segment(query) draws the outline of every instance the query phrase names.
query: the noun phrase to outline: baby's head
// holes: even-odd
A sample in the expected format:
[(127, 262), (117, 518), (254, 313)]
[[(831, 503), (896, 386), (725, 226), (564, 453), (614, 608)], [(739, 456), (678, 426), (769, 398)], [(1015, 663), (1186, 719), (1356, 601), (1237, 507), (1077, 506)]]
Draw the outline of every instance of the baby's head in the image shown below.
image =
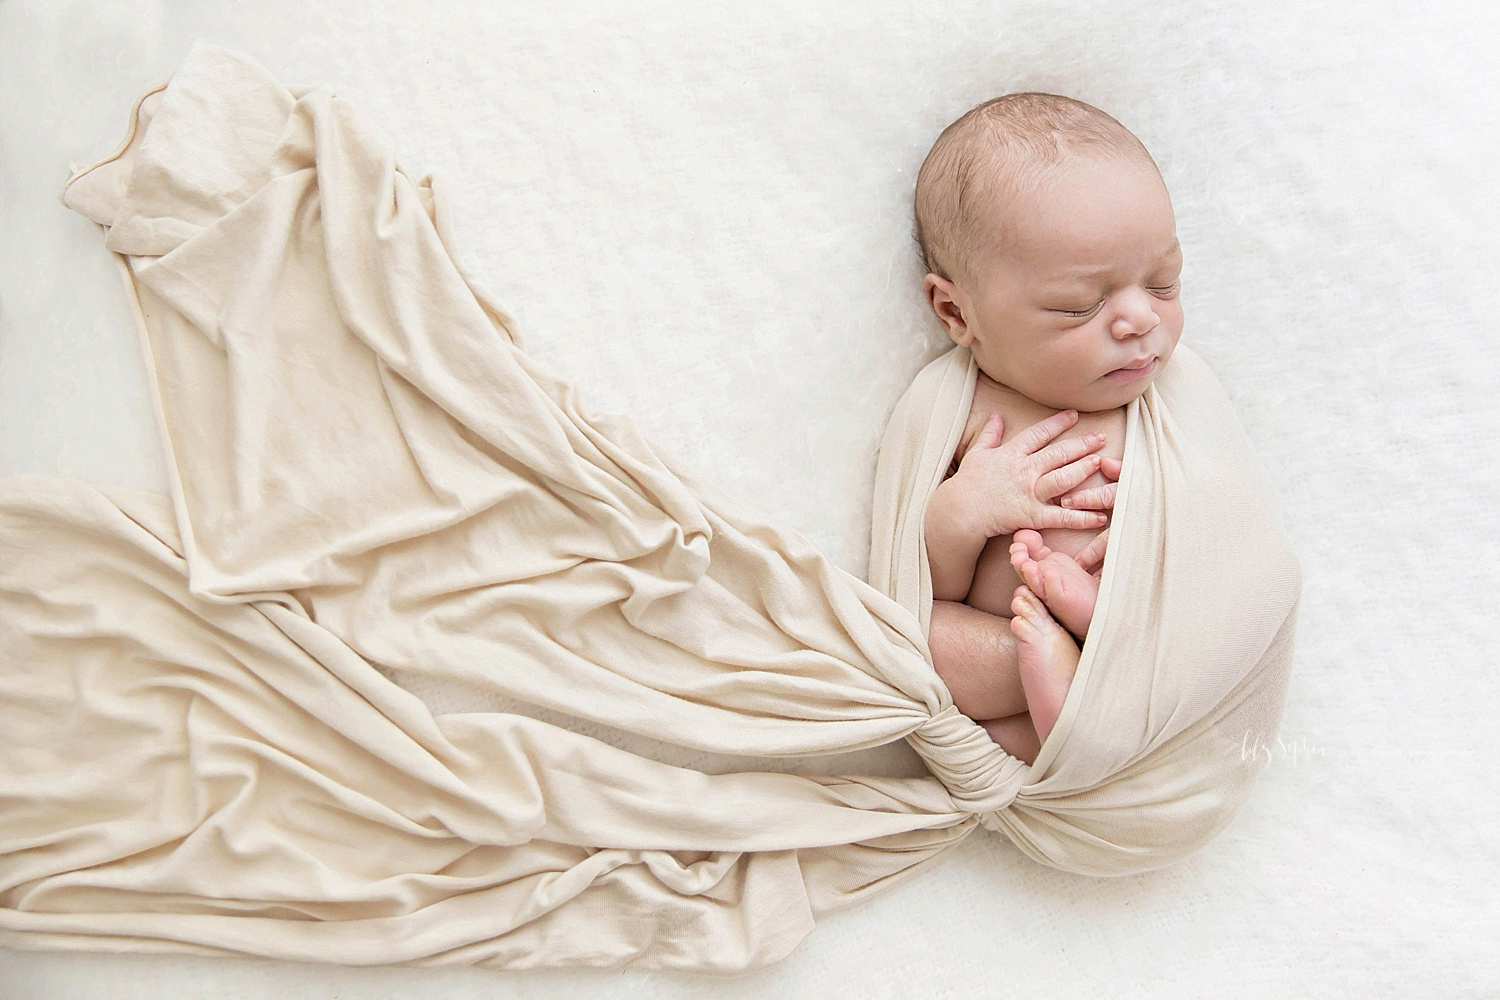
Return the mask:
[(1170, 199), (1154, 161), (1138, 139), (1110, 116), (1082, 102), (1049, 94), (1023, 93), (996, 98), (974, 108), (943, 130), (920, 169), (915, 192), (916, 234), (926, 268), (926, 299), (956, 344), (969, 347), (981, 369), (991, 378), (1046, 406), (1092, 411), (1116, 408), (1139, 396), (1167, 362), (1182, 333), (1183, 315), (1179, 297), (1182, 256)]

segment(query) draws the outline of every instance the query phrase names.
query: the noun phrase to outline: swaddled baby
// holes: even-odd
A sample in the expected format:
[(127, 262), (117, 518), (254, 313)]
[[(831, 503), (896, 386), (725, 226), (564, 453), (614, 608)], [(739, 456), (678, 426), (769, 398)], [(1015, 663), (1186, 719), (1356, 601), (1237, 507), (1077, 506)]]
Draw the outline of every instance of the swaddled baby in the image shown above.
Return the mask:
[(1082, 102), (1048, 94), (1022, 93), (998, 98), (972, 109), (942, 132), (922, 165), (915, 191), (915, 212), (928, 302), (954, 342), (971, 350), (980, 371), (965, 429), (946, 477), (930, 500), (924, 523), (934, 599), (928, 638), (935, 665), (958, 709), (979, 722), (1006, 751), (1030, 763), (1059, 717), (1093, 613), (1124, 442), (1126, 404), (1139, 397), (1169, 362), (1184, 325), (1179, 295), (1182, 254), (1170, 199), (1155, 162), (1138, 139), (1111, 117)]

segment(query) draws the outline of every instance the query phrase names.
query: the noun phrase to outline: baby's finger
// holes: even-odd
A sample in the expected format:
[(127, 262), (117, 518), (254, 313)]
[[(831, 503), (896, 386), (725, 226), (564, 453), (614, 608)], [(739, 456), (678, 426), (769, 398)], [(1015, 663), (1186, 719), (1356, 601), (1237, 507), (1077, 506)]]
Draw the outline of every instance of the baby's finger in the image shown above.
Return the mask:
[(1083, 530), (1104, 528), (1107, 523), (1107, 518), (1104, 514), (1091, 511), (1072, 510), (1050, 505), (1042, 505), (1037, 510), (1033, 519), (1033, 526), (1039, 529), (1054, 528), (1063, 528)]
[(1018, 435), (1014, 441), (1024, 454), (1030, 454), (1041, 448), (1077, 422), (1078, 414), (1076, 410), (1063, 410), (1032, 425)]
[(1113, 509), (1118, 489), (1118, 483), (1110, 483), (1102, 486), (1070, 493), (1059, 500), (1060, 506), (1076, 509), (1098, 510)]
[[(1099, 466), (1099, 455), (1086, 455), (1086, 456), (1038, 478), (1034, 487), (1035, 494), (1039, 499), (1048, 500), (1073, 490), (1085, 481)], [(1064, 506), (1084, 506), (1076, 504), (1064, 504)]]
[(1037, 468), (1048, 470), (1055, 470), (1086, 455), (1096, 452), (1105, 445), (1105, 435), (1098, 433), (1091, 433), (1057, 441), (1033, 455), (1032, 460)]
[(974, 442), (974, 448), (989, 448), (997, 446), (1003, 437), (1004, 429), (1004, 423), (1002, 415), (997, 411), (990, 416)]
[(1107, 478), (1113, 481), (1118, 481), (1120, 477), (1122, 469), (1122, 461), (1109, 456), (1102, 459), (1100, 472)]
[(1092, 572), (1096, 566), (1101, 566), (1106, 551), (1109, 529), (1106, 528), (1082, 550), (1074, 558), (1081, 568), (1088, 572)]

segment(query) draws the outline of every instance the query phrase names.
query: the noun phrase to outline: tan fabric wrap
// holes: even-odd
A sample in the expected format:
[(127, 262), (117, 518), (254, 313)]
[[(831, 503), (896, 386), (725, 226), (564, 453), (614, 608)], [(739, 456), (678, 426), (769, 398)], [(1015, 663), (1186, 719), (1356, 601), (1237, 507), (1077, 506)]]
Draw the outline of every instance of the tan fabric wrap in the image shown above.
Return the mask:
[[(1217, 383), (1185, 350), (1132, 414), (1119, 511), (1095, 628), (1063, 717), (1034, 770), (1008, 756), (957, 710), (932, 669), (924, 635), (931, 594), (921, 548), (922, 509), (956, 442), (975, 374), (964, 353), (929, 365), (897, 409), (880, 462), (873, 587), (834, 566), (807, 541), (695, 480), (624, 419), (585, 413), (574, 390), (524, 354), (510, 319), (455, 261), (442, 191), (397, 166), (389, 141), (328, 89), (288, 91), (251, 60), (200, 43), (166, 88), (143, 97), (121, 153), (70, 178), (64, 202), (105, 227), (136, 310), (170, 474), (170, 498), (42, 475), (0, 479), (0, 942), (13, 947), (251, 954), (311, 962), (657, 966), (728, 972), (779, 960), (811, 930), (813, 917), (920, 869), (983, 822), (1049, 865), (1107, 875), (1163, 865), (1200, 845), (1232, 817), (1256, 771), (1239, 754), (1244, 731), (1274, 731), (1284, 695), (1299, 578), (1250, 450)], [(442, 677), (687, 748), (759, 757), (827, 754), (909, 739), (936, 777), (913, 779), (748, 772), (711, 775), (667, 765), (543, 722), (502, 711), (436, 715), (377, 667)]]

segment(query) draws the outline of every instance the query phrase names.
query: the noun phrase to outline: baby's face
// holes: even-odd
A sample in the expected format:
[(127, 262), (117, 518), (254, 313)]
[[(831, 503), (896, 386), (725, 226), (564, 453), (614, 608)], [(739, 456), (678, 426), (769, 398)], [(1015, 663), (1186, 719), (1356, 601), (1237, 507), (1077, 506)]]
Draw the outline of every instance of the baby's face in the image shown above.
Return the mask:
[(1048, 178), (1025, 202), (1009, 207), (1008, 231), (1016, 238), (1013, 250), (976, 268), (976, 287), (966, 288), (929, 273), (926, 280), (930, 303), (956, 343), (970, 347), (980, 368), (997, 382), (1051, 408), (1096, 411), (1122, 406), (1139, 396), (1166, 364), (1182, 335), (1183, 313), (1179, 296), (1182, 255), (1169, 196), (1156, 170), (1148, 164), (1079, 158)]

